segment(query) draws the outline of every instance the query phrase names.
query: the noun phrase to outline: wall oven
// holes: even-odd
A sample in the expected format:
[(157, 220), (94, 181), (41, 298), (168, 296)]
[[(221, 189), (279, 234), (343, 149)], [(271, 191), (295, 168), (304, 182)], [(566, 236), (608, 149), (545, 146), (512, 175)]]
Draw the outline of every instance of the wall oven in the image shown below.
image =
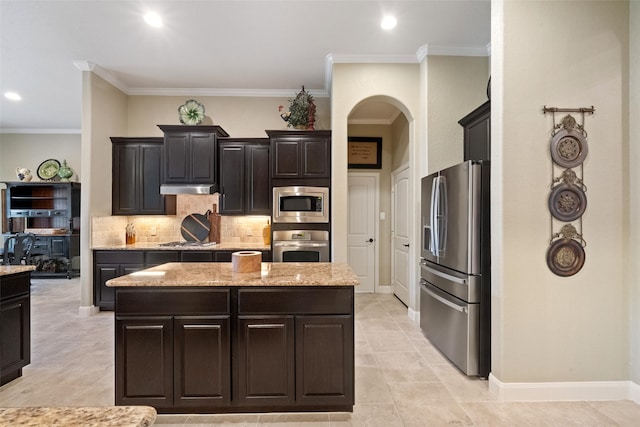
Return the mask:
[(285, 187), (273, 187), (273, 223), (329, 223), (329, 189), (325, 187), (291, 186)]
[(330, 262), (329, 239), (329, 232), (318, 230), (279, 230), (273, 232), (273, 262)]

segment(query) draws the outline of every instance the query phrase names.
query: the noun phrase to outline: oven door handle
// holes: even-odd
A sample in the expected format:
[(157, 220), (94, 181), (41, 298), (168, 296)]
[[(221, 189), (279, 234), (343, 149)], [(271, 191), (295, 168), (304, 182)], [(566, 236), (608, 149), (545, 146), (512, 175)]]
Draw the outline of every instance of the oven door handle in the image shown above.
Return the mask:
[(275, 242), (273, 243), (274, 247), (326, 247), (329, 245), (326, 243), (293, 243)]
[(420, 279), (420, 284), (424, 292), (441, 303), (459, 312), (467, 314), (468, 310), (467, 307), (458, 305), (433, 292), (428, 286), (428, 282), (424, 281), (424, 279)]

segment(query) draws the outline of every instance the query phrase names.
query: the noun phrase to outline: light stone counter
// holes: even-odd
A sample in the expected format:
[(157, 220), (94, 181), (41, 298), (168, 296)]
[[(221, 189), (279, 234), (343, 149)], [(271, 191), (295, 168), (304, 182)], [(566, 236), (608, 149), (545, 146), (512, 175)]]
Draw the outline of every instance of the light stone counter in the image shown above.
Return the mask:
[(246, 286), (355, 286), (359, 284), (358, 278), (347, 263), (270, 263), (262, 262), (260, 272), (240, 273), (234, 273), (232, 269), (232, 263), (168, 263), (106, 281), (106, 285), (112, 287), (142, 287), (149, 286), (153, 287), (176, 286), (233, 286), (237, 287)]
[(0, 265), (0, 276), (6, 276), (19, 273), (30, 271), (35, 271), (36, 267), (32, 265)]
[(83, 427), (146, 427), (154, 424), (156, 417), (156, 410), (148, 406), (120, 406), (116, 407), (35, 407), (13, 408), (0, 408), (0, 426), (31, 426), (35, 427), (48, 426)]
[(271, 250), (271, 247), (268, 245), (252, 243), (218, 243), (214, 245), (208, 245), (205, 241), (205, 246), (160, 246), (160, 243), (156, 242), (140, 242), (135, 244), (125, 245), (116, 245), (94, 246), (91, 248), (94, 250), (169, 250), (173, 251), (177, 250), (181, 251), (190, 250), (196, 250), (200, 251), (207, 250), (215, 251), (226, 250), (262, 250), (260, 251)]

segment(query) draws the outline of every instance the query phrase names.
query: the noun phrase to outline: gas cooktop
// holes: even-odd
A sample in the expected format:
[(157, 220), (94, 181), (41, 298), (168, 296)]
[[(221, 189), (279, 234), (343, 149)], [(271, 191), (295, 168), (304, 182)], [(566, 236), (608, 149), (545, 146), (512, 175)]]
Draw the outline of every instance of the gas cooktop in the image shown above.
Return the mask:
[(218, 243), (214, 242), (207, 242), (187, 241), (176, 241), (172, 242), (168, 242), (159, 244), (159, 246), (168, 247), (183, 247), (188, 246), (203, 247), (207, 247), (214, 246)]

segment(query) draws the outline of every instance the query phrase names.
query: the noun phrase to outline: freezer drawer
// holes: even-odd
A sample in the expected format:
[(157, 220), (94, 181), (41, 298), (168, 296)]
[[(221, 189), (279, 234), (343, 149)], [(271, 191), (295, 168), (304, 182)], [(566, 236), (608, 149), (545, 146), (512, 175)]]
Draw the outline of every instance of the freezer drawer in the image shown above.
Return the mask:
[(471, 376), (480, 375), (479, 368), (479, 325), (480, 315), (479, 304), (470, 304), (456, 298), (437, 288), (421, 278), (420, 287), (420, 325), (423, 332), (432, 344), (436, 347), (460, 369), (466, 374)]

